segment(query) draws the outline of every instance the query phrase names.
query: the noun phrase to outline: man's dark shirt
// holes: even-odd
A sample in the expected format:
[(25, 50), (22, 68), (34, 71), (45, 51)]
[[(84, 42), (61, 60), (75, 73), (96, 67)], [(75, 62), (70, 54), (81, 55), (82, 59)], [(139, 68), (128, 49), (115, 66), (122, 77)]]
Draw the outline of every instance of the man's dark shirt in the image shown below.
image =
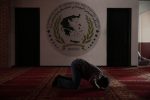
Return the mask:
[(81, 76), (82, 78), (90, 81), (91, 80), (94, 78), (97, 78), (102, 76), (102, 71), (101, 71), (99, 67), (98, 69), (98, 67), (91, 64), (84, 60), (80, 59), (76, 59), (75, 62), (78, 62), (76, 66), (77, 70), (81, 73)]

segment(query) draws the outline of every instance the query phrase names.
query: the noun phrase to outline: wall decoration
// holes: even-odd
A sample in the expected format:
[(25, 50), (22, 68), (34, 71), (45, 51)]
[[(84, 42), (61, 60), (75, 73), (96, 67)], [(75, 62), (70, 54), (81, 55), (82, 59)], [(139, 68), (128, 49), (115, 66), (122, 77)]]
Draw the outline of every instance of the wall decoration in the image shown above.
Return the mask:
[(51, 14), (48, 20), (47, 27), (47, 31), (49, 39), (53, 47), (63, 54), (70, 56), (78, 56), (86, 53), (94, 47), (100, 35), (100, 24), (99, 20), (97, 16), (91, 8), (86, 5), (82, 3), (76, 2), (68, 2), (57, 7)]

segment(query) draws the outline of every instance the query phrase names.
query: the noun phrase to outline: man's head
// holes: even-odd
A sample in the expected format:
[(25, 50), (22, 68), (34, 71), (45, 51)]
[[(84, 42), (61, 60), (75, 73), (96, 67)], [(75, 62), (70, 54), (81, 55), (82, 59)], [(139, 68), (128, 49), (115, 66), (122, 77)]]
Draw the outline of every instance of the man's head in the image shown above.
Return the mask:
[(95, 83), (96, 82), (95, 84), (98, 85), (96, 87), (99, 89), (106, 89), (109, 85), (109, 81), (108, 77), (104, 76), (103, 76), (100, 78), (96, 79)]

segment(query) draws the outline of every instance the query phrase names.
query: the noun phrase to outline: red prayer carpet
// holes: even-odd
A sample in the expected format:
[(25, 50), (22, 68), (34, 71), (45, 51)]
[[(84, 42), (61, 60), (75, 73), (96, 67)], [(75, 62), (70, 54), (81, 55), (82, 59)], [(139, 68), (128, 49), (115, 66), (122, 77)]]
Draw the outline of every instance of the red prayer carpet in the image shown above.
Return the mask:
[(150, 67), (132, 67), (128, 68), (118, 67), (120, 68), (114, 67), (103, 67), (102, 69), (106, 75), (110, 78), (110, 85), (108, 89), (104, 91), (102, 90), (96, 90), (92, 88), (92, 87), (87, 81), (83, 80), (81, 81), (81, 85), (79, 89), (75, 90), (65, 89), (54, 88), (51, 86), (52, 82), (56, 75), (60, 74), (62, 75), (71, 76), (71, 72), (69, 68), (70, 67), (33, 67), (29, 68), (18, 68), (4, 69), (0, 69), (0, 100), (150, 100)]

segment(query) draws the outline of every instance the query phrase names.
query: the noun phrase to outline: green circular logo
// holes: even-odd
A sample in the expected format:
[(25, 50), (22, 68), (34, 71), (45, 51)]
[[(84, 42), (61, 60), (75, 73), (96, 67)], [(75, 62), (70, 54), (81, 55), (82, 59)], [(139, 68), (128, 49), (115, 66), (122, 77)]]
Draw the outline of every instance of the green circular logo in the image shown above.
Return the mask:
[(100, 24), (99, 20), (97, 16), (91, 8), (84, 4), (76, 2), (68, 2), (70, 3), (66, 3), (59, 6), (52, 12), (49, 18), (47, 25), (47, 31), (49, 39), (53, 47), (59, 51), (61, 53), (70, 56), (77, 56), (82, 55), (86, 53), (95, 46), (96, 43), (100, 35)]

